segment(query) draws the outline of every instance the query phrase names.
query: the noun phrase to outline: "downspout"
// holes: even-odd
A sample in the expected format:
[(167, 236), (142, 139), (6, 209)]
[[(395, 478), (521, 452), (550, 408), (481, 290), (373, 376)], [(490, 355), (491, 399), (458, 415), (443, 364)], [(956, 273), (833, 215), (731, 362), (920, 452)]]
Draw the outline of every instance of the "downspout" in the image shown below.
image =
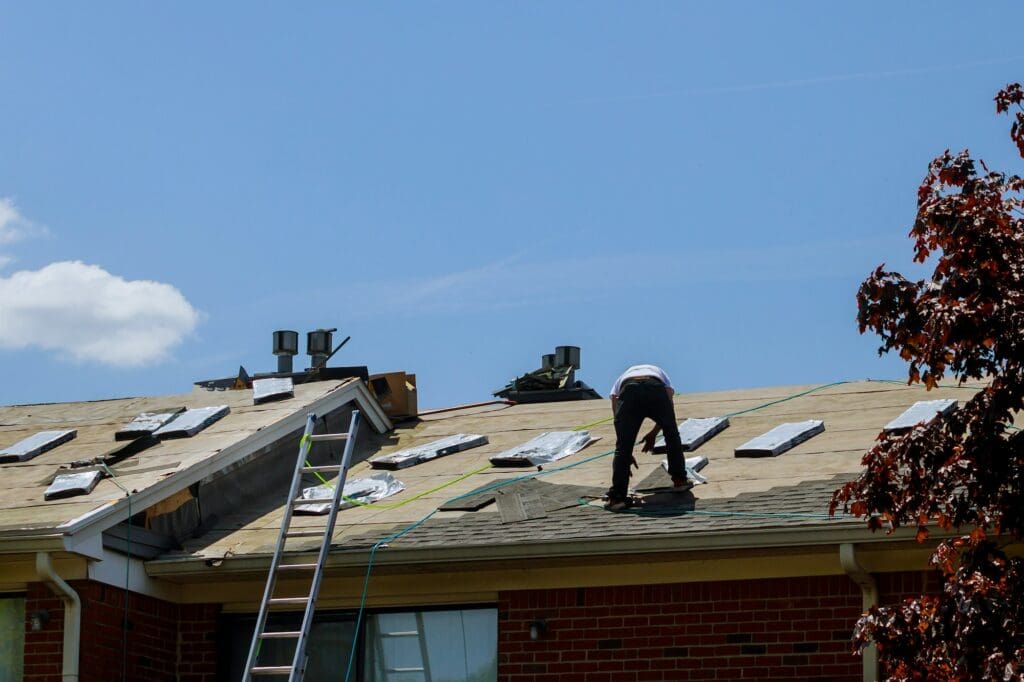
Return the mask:
[(49, 552), (38, 552), (36, 556), (36, 571), (40, 579), (49, 586), (51, 590), (61, 598), (64, 604), (63, 651), (62, 678), (63, 682), (77, 682), (79, 677), (80, 628), (81, 622), (81, 601), (77, 593), (56, 573)]
[[(860, 564), (857, 560), (855, 546), (851, 543), (842, 543), (839, 547), (841, 565), (849, 577), (861, 588), (862, 596), (862, 610), (865, 611), (878, 604), (878, 592), (877, 585), (873, 577)], [(874, 682), (878, 679), (878, 649), (873, 643), (862, 649), (862, 678), (864, 682)]]

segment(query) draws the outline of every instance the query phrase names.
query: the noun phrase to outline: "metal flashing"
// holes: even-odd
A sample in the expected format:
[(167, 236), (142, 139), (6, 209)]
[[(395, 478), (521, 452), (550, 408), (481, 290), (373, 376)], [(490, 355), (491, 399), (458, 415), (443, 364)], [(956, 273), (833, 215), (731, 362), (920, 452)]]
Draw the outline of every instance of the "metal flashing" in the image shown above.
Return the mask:
[(898, 432), (908, 430), (920, 423), (928, 424), (941, 415), (944, 416), (956, 410), (958, 406), (958, 401), (954, 399), (941, 399), (937, 400), (921, 401), (916, 402), (897, 417), (883, 427), (884, 432)]
[(25, 462), (66, 442), (74, 439), (77, 435), (77, 429), (42, 431), (37, 433), (0, 450), (0, 463)]
[(377, 469), (384, 469), (395, 470), (410, 467), (426, 461), (483, 445), (489, 442), (487, 436), (474, 434), (466, 434), (461, 433), (402, 450), (370, 460), (370, 467)]
[(87, 495), (93, 490), (102, 477), (102, 473), (97, 470), (57, 475), (52, 483), (43, 494), (46, 501), (81, 495)]
[(808, 421), (784, 423), (736, 448), (734, 455), (738, 457), (772, 457), (780, 455), (825, 430), (825, 426), (823, 420), (806, 420)]
[(155, 431), (153, 435), (161, 439), (182, 438), (190, 437), (198, 433), (225, 416), (230, 412), (230, 408), (226, 405), (188, 409)]
[(294, 387), (293, 380), (289, 377), (283, 378), (267, 378), (257, 379), (253, 381), (253, 404), (255, 405), (267, 402), (286, 399), (294, 397)]
[(175, 407), (169, 409), (152, 412), (142, 412), (130, 422), (115, 433), (115, 441), (132, 440), (145, 436), (151, 435), (186, 410), (186, 407)]

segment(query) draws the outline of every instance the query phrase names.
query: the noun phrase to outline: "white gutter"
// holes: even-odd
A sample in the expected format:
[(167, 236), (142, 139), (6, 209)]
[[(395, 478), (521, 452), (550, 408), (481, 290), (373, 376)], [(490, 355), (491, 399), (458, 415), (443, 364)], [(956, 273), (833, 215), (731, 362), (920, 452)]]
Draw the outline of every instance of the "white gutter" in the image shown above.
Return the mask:
[(39, 578), (51, 588), (64, 602), (63, 649), (62, 682), (77, 682), (79, 678), (79, 664), (81, 613), (81, 600), (75, 591), (56, 573), (49, 553), (39, 551), (36, 555), (36, 570)]
[[(872, 607), (878, 605), (878, 588), (873, 576), (864, 569), (857, 560), (855, 546), (851, 543), (843, 543), (839, 545), (841, 565), (850, 578), (861, 587), (862, 595), (862, 608), (865, 612)], [(878, 649), (873, 643), (862, 650), (862, 679), (866, 682), (872, 682), (878, 679)]]

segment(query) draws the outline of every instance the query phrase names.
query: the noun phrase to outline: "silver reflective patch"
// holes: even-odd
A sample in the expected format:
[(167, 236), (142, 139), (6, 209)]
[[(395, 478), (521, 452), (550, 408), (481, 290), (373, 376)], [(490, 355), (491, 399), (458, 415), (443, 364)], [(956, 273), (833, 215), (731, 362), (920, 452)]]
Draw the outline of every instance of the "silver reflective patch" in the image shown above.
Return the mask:
[[(339, 503), (339, 510), (355, 506), (359, 503), (368, 504), (391, 496), (405, 489), (404, 484), (395, 478), (388, 472), (380, 472), (365, 478), (348, 479), (343, 490), (343, 498)], [(295, 506), (294, 513), (301, 514), (321, 515), (329, 513), (335, 487), (326, 484), (304, 489), (300, 497), (303, 500), (311, 500), (312, 504)]]
[(556, 461), (580, 451), (595, 440), (587, 430), (581, 431), (568, 431), (546, 432), (522, 444), (501, 452), (489, 459), (494, 466), (522, 466), (537, 465)]
[[(693, 451), (729, 426), (729, 419), (725, 417), (710, 417), (708, 418), (688, 418), (679, 424), (680, 437), (684, 451)], [(656, 441), (654, 451), (656, 453), (663, 453), (666, 446), (663, 433)]]
[(187, 409), (152, 434), (161, 439), (165, 439), (191, 437), (225, 416), (230, 412), (230, 408), (226, 405)]
[[(709, 464), (708, 458), (704, 456), (687, 457), (684, 462), (687, 475), (687, 478), (695, 484), (703, 484), (707, 483), (707, 478), (698, 473)], [(666, 459), (660, 464), (667, 474), (668, 471), (668, 460)]]
[(266, 402), (294, 397), (294, 387), (292, 378), (288, 377), (284, 378), (270, 378), (258, 379), (253, 381), (253, 404), (260, 404)]
[(0, 450), (0, 463), (19, 462), (27, 461), (66, 442), (75, 438), (78, 430), (69, 430), (42, 431)]
[(143, 436), (152, 434), (180, 414), (185, 411), (185, 407), (153, 413), (145, 412), (138, 415), (130, 422), (115, 433), (115, 440), (132, 440)]
[(401, 469), (440, 457), (483, 445), (488, 443), (487, 436), (472, 434), (464, 434), (460, 433), (422, 445), (405, 449), (370, 460), (371, 467), (378, 469)]
[(97, 470), (77, 473), (57, 475), (52, 483), (44, 493), (44, 499), (49, 500), (88, 494), (93, 490), (102, 476), (101, 472)]
[(908, 430), (920, 423), (928, 424), (940, 415), (946, 415), (957, 409), (958, 403), (956, 399), (937, 399), (939, 400), (921, 401), (917, 402), (883, 427), (884, 432), (890, 432)]
[(749, 441), (736, 449), (734, 455), (738, 457), (754, 457), (777, 456), (818, 434), (825, 430), (824, 422), (820, 420), (809, 420), (801, 422), (784, 423)]

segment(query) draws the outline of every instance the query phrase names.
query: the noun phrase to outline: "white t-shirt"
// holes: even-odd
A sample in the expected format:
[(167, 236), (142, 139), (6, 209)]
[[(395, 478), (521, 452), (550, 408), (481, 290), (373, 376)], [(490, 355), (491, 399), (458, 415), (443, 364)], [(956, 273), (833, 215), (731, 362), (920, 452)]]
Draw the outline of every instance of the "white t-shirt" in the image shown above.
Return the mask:
[(624, 381), (631, 378), (650, 377), (658, 379), (669, 389), (673, 389), (671, 382), (667, 374), (660, 367), (649, 364), (642, 364), (629, 367), (614, 383), (610, 391), (610, 396), (615, 397), (619, 395)]

